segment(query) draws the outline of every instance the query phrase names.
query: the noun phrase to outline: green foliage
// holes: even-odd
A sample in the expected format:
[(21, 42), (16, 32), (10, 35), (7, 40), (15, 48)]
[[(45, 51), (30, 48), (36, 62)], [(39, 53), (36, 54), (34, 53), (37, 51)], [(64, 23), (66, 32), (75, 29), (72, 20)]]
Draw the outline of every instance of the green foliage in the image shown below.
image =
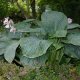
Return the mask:
[[(73, 34), (69, 32), (69, 35), (68, 33), (68, 29), (71, 29), (69, 30), (74, 29), (75, 31), (75, 28), (79, 28), (80, 25), (76, 24), (68, 24), (67, 18), (63, 13), (55, 11), (47, 11), (49, 12), (44, 12), (41, 17), (41, 22), (37, 23), (37, 27), (38, 26), (42, 29), (43, 29), (42, 33), (44, 30), (45, 34), (44, 37), (42, 39), (44, 38), (46, 40), (51, 41), (52, 45), (51, 47), (49, 46), (50, 48), (47, 53), (49, 53), (48, 57), (48, 61), (52, 64), (56, 62), (56, 61), (60, 62), (62, 58), (63, 55), (66, 54), (71, 57), (76, 58), (78, 58), (74, 56), (78, 56), (79, 58), (79, 53), (75, 53), (73, 54), (67, 53), (68, 52), (65, 50), (70, 48), (64, 47), (67, 43), (67, 45), (73, 44), (75, 47), (75, 45), (79, 46), (79, 41), (75, 42), (78, 37), (78, 41), (79, 39), (78, 34), (76, 32)], [(30, 46), (32, 45), (31, 44), (34, 45), (35, 45), (35, 42), (36, 40), (33, 41), (34, 37), (30, 40), (28, 41), (27, 41), (23, 44), (22, 45), (26, 46), (24, 45), (26, 45), (30, 48), (27, 48), (25, 49), (25, 47), (24, 48), (25, 53), (26, 52), (28, 51), (28, 55), (27, 53), (28, 56), (26, 56), (26, 60), (28, 57), (29, 56), (29, 59), (32, 58), (31, 56), (34, 55), (36, 54), (36, 56), (35, 55), (34, 60), (36, 57), (37, 56), (38, 58), (39, 56), (39, 52), (42, 50), (39, 50), (38, 55), (38, 56), (37, 55), (35, 51), (34, 53), (34, 50), (37, 51), (36, 48), (37, 50), (38, 46), (36, 42), (37, 47), (36, 45), (34, 48), (30, 49), (31, 47), (29, 47), (28, 44), (30, 43)], [(34, 35), (35, 37), (36, 35), (33, 30)], [(42, 51), (40, 54), (41, 56)], [(39, 36), (36, 37), (39, 38)], [(29, 52), (30, 50), (32, 51), (30, 52)], [(35, 27), (34, 30), (36, 29)], [(22, 43), (24, 42), (23, 40)], [(25, 32), (24, 30), (23, 32)], [(30, 33), (32, 33), (31, 31)], [(65, 42), (66, 44), (64, 44)], [(27, 49), (27, 51), (25, 51), (26, 50)], [(31, 55), (30, 57), (30, 53)], [(38, 40), (39, 42), (39, 39)]]
[(67, 29), (69, 29), (80, 28), (80, 25), (78, 24), (71, 24), (69, 25), (68, 25)]
[(7, 16), (13, 16), (13, 14), (18, 12), (19, 11), (16, 5), (14, 4), (12, 4), (8, 1), (10, 0), (0, 0), (0, 19), (2, 19)]
[(77, 45), (79, 46), (80, 44), (79, 40), (80, 42), (80, 33), (76, 32), (77, 33), (71, 33), (67, 35), (67, 40), (65, 42), (70, 44)]
[[(20, 44), (23, 54), (23, 56), (25, 56), (29, 58), (35, 58), (41, 56), (46, 53), (47, 49), (49, 48), (52, 43), (53, 42), (50, 42), (46, 40), (42, 40), (35, 37), (26, 37), (28, 38), (23, 38), (20, 40)], [(26, 46), (26, 50), (25, 48)]]
[[(4, 36), (5, 34), (2, 36), (1, 35), (0, 42), (0, 55), (3, 55), (4, 53), (4, 57), (10, 64), (12, 62), (15, 57), (16, 50), (19, 45), (19, 42), (16, 40), (12, 40), (9, 35)], [(6, 34), (7, 34), (7, 33), (6, 32)]]
[(45, 30), (48, 34), (49, 33), (50, 36), (53, 37), (51, 36), (56, 37), (65, 37), (67, 33), (67, 24), (68, 26), (67, 18), (63, 13), (55, 11), (51, 11), (47, 12), (44, 12), (41, 17), (42, 26)]
[(80, 62), (76, 67), (77, 74), (80, 76)]
[(1, 20), (4, 16), (7, 16), (8, 12), (8, 0), (0, 0), (0, 16)]
[(10, 43), (12, 44), (8, 46), (5, 51), (4, 54), (5, 59), (10, 63), (12, 62), (15, 57), (16, 49), (18, 47), (19, 43), (17, 42), (18, 43), (14, 42), (12, 43)]
[(18, 15), (16, 14), (20, 11), (19, 10), (16, 4), (14, 3), (8, 2), (8, 15), (6, 16), (11, 16), (16, 17), (14, 16), (15, 14)]
[(80, 46), (76, 46), (69, 44), (71, 45), (65, 45), (64, 53), (74, 58), (80, 59)]
[(44, 54), (46, 55), (43, 55), (39, 57), (33, 58), (29, 58), (22, 55), (21, 54), (20, 61), (24, 66), (26, 65), (32, 68), (36, 68), (35, 67), (39, 68), (41, 66), (45, 65), (45, 63), (48, 58), (48, 54)]
[(79, 15), (80, 11), (80, 5), (79, 7), (80, 3), (80, 0), (73, 0), (75, 1), (71, 0), (39, 0), (38, 4), (40, 7), (41, 12), (43, 12), (45, 8), (45, 5), (49, 5), (51, 8), (52, 9), (56, 11), (59, 11), (64, 13), (69, 17), (73, 18), (74, 22), (80, 23), (80, 16), (79, 18), (80, 14)]
[[(60, 63), (61, 60), (64, 55), (65, 54), (71, 57), (80, 59), (79, 49), (80, 43), (80, 33), (76, 31), (76, 28), (79, 29), (80, 25), (76, 24), (68, 24), (68, 22), (67, 18), (63, 13), (55, 11), (51, 11), (51, 10), (46, 12), (44, 12), (41, 17), (41, 21), (39, 21), (32, 19), (26, 20), (22, 22), (20, 22), (16, 24), (15, 25), (17, 29), (17, 31), (14, 35), (14, 36), (10, 37), (9, 33), (7, 33), (7, 39), (3, 38), (5, 37), (0, 38), (4, 40), (4, 42), (1, 42), (1, 49), (2, 50), (1, 54), (4, 54), (5, 59), (10, 63), (14, 60), (15, 56), (19, 57), (22, 64), (24, 65), (28, 65), (32, 67), (36, 67), (40, 66), (38, 67), (45, 65), (45, 64), (47, 60), (48, 64), (55, 65), (53, 64)], [(17, 53), (16, 49), (20, 49), (21, 51), (22, 52), (18, 51)], [(10, 45), (5, 44), (5, 43), (6, 42)], [(18, 34), (20, 35), (16, 36), (18, 32)], [(13, 42), (15, 41), (15, 43), (11, 43)], [(4, 46), (2, 46), (3, 45), (4, 43)], [(7, 46), (9, 47), (6, 47)]]

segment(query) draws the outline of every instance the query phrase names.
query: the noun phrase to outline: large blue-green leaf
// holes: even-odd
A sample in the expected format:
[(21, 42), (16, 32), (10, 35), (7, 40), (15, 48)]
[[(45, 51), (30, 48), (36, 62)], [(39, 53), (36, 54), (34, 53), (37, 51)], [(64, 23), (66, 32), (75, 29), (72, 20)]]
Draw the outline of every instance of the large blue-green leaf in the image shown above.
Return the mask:
[(80, 29), (79, 28), (76, 28), (72, 29), (68, 29), (68, 34), (72, 34), (71, 33), (73, 34), (76, 33), (80, 33)]
[(15, 24), (16, 29), (25, 29), (30, 28), (31, 24), (26, 22), (27, 21), (21, 21), (23, 22), (19, 22)]
[(49, 48), (52, 43), (52, 42), (45, 40), (39, 39), (35, 37), (28, 37), (26, 38), (22, 38), (20, 41), (20, 45), (22, 49), (23, 55), (29, 58), (33, 58), (41, 56), (46, 53), (47, 49)]
[(16, 39), (16, 40), (21, 38), (22, 36), (23, 38), (23, 34), (21, 32), (17, 32), (13, 33), (14, 32), (9, 32), (7, 35), (8, 38), (12, 39)]
[(22, 22), (25, 22), (29, 23), (35, 21), (35, 19), (27, 19)]
[(16, 50), (17, 46), (18, 48), (19, 42), (13, 42), (12, 44), (8, 45), (6, 49), (5, 48), (4, 56), (6, 60), (10, 63), (12, 62), (15, 57)]
[(0, 39), (0, 55), (4, 54), (5, 49), (11, 42), (11, 40), (6, 36), (2, 37)]
[(0, 41), (0, 55), (4, 54), (5, 49), (9, 44), (9, 43), (4, 41)]
[[(25, 33), (25, 32), (28, 33), (40, 33), (44, 34), (45, 33), (44, 29), (40, 28), (38, 28), (38, 26), (35, 28), (33, 28), (33, 25), (31, 29), (31, 23), (29, 23), (28, 20), (24, 20), (23, 22), (20, 22), (16, 24), (15, 25), (16, 28), (18, 33)], [(29, 21), (33, 21), (35, 19), (33, 19), (29, 20)], [(20, 34), (18, 34), (18, 35), (19, 35)]]
[(32, 28), (30, 28), (31, 26), (31, 22), (35, 20), (33, 19), (27, 19), (29, 20), (25, 20), (21, 22), (16, 23), (15, 26), (17, 30), (28, 30)]
[(68, 44), (69, 45), (66, 44), (64, 48), (64, 53), (69, 56), (73, 58), (75, 58), (80, 59), (80, 46), (76, 46)]
[(0, 55), (4, 54), (4, 58), (9, 62), (11, 63), (15, 56), (15, 51), (17, 47), (19, 44), (16, 40), (11, 40), (8, 36), (4, 36), (3, 38), (3, 35), (0, 39)]
[(0, 56), (4, 54), (5, 49), (1, 48), (3, 49), (0, 48)]
[(58, 30), (53, 34), (49, 34), (50, 37), (65, 37), (67, 33), (67, 30)]
[(0, 42), (2, 40), (3, 42), (3, 40), (7, 41), (13, 39), (19, 39), (24, 35), (20, 32), (14, 32), (16, 33), (10, 32), (8, 29), (6, 32), (1, 35)]
[(80, 28), (80, 25), (78, 24), (69, 24), (67, 28), (68, 29)]
[(45, 34), (45, 33), (44, 29), (40, 28), (29, 28), (25, 29), (25, 28), (17, 31), (23, 33), (23, 32), (32, 33), (38, 33)]
[(80, 33), (76, 33), (78, 32), (69, 34), (68, 33), (67, 40), (62, 41), (65, 43), (76, 45), (80, 46)]
[(23, 65), (27, 65), (31, 67), (39, 67), (45, 65), (46, 60), (48, 59), (48, 55), (46, 54), (45, 54), (41, 56), (36, 58), (28, 58), (24, 56), (22, 56), (20, 57), (20, 61)]
[(4, 41), (0, 41), (0, 49), (3, 48), (5, 48), (8, 44), (8, 43)]
[[(49, 36), (58, 37), (65, 37), (67, 33), (67, 27), (68, 23), (67, 18), (63, 13), (55, 11), (51, 11), (47, 12), (44, 12), (41, 17), (42, 26), (45, 30), (47, 32), (51, 35)], [(59, 35), (59, 33), (60, 33), (60, 34)]]
[(3, 36), (5, 37), (1, 37), (0, 40), (1, 41), (9, 41), (11, 39), (7, 37), (9, 36)]

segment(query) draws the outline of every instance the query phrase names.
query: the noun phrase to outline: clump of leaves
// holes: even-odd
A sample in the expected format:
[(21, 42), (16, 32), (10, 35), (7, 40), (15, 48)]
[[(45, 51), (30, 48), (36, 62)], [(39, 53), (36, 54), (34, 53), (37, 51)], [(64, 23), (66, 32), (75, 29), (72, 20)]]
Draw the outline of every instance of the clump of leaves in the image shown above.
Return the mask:
[[(75, 24), (71, 23), (68, 24), (68, 20), (66, 16), (61, 12), (60, 12), (49, 10), (50, 11), (45, 11), (41, 16), (41, 21), (36, 20), (32, 19), (29, 19), (19, 23), (15, 24), (15, 26), (17, 30), (15, 33), (16, 34), (8, 32), (6, 35), (7, 36), (1, 36), (0, 41), (0, 55), (4, 54), (4, 58), (10, 63), (14, 60), (15, 56), (19, 57), (20, 61), (23, 65), (27, 65), (31, 67), (39, 67), (45, 65), (45, 62), (48, 61), (51, 65), (57, 62), (60, 63), (61, 60), (64, 55), (65, 54), (71, 57), (75, 58), (80, 59), (80, 53), (79, 55), (80, 49), (80, 34), (79, 30), (80, 26), (79, 24)], [(22, 50), (19, 52), (15, 51), (18, 49)]]

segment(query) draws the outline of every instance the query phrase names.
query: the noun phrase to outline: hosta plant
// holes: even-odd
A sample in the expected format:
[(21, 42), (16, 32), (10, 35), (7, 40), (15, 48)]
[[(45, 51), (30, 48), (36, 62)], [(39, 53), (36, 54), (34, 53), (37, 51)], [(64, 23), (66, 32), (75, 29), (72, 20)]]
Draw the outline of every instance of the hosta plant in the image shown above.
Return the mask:
[(79, 30), (80, 26), (79, 24), (75, 24), (71, 23), (72, 21), (72, 19), (66, 17), (62, 12), (54, 11), (49, 10), (49, 11), (46, 12), (45, 10), (41, 16), (41, 20), (28, 19), (18, 23), (14, 25), (16, 28), (16, 29), (15, 33), (7, 31), (5, 35), (1, 35), (0, 42), (0, 55), (4, 55), (4, 57), (10, 64), (14, 59), (16, 55), (20, 60), (20, 62), (24, 65), (28, 65), (32, 67), (39, 67), (43, 65), (47, 62), (51, 64), (53, 64), (57, 62), (60, 63), (61, 60), (64, 55), (65, 54), (69, 56), (70, 57), (80, 59), (80, 34)]

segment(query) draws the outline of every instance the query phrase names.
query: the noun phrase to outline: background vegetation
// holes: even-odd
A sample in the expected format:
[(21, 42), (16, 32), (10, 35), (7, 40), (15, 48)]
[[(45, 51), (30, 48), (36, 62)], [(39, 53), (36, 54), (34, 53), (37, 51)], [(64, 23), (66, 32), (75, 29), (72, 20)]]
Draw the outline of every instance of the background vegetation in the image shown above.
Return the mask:
[[(79, 18), (80, 14), (79, 15), (80, 11), (80, 0), (69, 0), (71, 1), (67, 0), (48, 0), (50, 1), (46, 0), (31, 0), (33, 1), (29, 0), (0, 0), (0, 18), (2, 19), (7, 16), (11, 16), (11, 18), (15, 18), (16, 15), (16, 18), (21, 18), (22, 20), (26, 18), (27, 17), (33, 16), (34, 18), (38, 16), (35, 15), (38, 15), (44, 11), (46, 5), (49, 5), (53, 10), (60, 11), (66, 14), (67, 16), (72, 18), (74, 22), (79, 23), (80, 23), (80, 16)], [(36, 14), (37, 11), (38, 14)]]

